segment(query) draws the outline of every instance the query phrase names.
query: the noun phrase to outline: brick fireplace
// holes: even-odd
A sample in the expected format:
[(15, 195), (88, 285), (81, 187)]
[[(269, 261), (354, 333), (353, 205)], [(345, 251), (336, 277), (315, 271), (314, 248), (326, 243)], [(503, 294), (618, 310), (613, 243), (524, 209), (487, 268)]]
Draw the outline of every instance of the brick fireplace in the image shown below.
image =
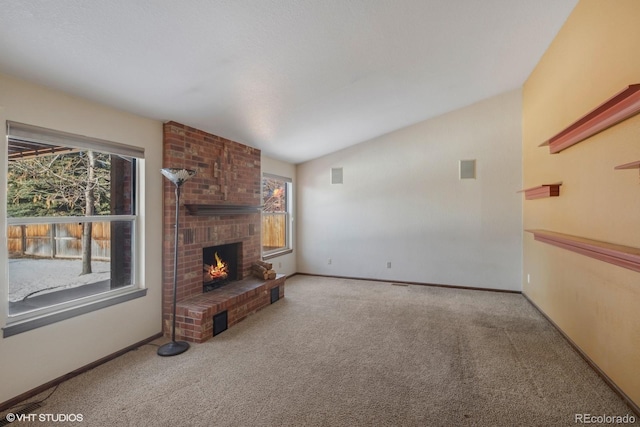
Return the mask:
[[(237, 265), (237, 280), (251, 277), (251, 264), (261, 258), (261, 243), (260, 239), (261, 217), (255, 207), (261, 204), (261, 183), (260, 150), (174, 122), (164, 123), (163, 167), (187, 168), (197, 170), (197, 175), (182, 186), (181, 191), (177, 301), (183, 301), (203, 293), (203, 250), (208, 247), (232, 244), (238, 244)], [(175, 186), (167, 180), (163, 180), (164, 211), (163, 217), (163, 328), (166, 336), (170, 335), (173, 291), (173, 269), (175, 209)], [(179, 323), (175, 335), (184, 335)], [(243, 211), (247, 206), (255, 209)], [(158, 180), (162, 178), (158, 171)]]

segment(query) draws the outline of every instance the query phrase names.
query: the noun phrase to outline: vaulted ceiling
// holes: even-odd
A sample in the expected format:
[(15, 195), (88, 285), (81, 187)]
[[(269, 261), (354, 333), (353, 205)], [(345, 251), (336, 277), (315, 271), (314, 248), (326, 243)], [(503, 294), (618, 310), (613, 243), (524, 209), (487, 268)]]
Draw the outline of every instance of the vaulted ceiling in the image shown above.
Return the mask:
[(150, 118), (176, 121), (259, 148), (272, 157), (297, 164), (521, 86), (529, 75), (576, 4), (577, 0), (122, 0), (97, 1), (75, 0), (2, 0), (0, 16), (0, 71)]

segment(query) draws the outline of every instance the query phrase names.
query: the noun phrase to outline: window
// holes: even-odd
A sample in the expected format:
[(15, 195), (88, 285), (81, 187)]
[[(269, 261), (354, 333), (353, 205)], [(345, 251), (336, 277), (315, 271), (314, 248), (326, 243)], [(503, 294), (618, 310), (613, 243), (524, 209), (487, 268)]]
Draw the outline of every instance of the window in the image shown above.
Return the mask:
[(267, 174), (263, 174), (263, 181), (262, 247), (263, 257), (268, 258), (288, 253), (292, 251), (291, 237), (291, 204), (292, 184), (291, 179)]
[[(50, 315), (56, 321), (142, 295), (136, 280), (136, 253), (137, 211), (136, 206), (137, 166), (143, 157), (143, 149), (8, 121), (7, 211), (8, 283), (9, 324), (38, 318), (38, 326), (42, 325), (42, 315)], [(3, 328), (5, 336), (38, 327), (34, 325), (11, 332), (11, 328)]]

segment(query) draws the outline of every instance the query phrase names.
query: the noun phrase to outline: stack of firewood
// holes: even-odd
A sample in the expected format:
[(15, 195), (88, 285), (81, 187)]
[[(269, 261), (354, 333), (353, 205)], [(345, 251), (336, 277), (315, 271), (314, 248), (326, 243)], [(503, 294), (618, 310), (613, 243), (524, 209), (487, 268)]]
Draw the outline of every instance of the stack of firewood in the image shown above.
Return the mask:
[(257, 261), (253, 263), (251, 268), (252, 272), (255, 276), (264, 280), (268, 280), (275, 279), (277, 273), (272, 268), (272, 264), (261, 261)]

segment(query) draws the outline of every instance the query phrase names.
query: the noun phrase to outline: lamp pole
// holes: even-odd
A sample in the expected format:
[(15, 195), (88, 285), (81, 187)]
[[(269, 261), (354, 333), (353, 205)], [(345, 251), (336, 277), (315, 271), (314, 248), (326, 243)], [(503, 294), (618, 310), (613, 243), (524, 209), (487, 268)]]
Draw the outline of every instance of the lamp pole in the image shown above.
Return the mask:
[(174, 264), (173, 287), (173, 300), (172, 327), (171, 342), (164, 344), (158, 348), (157, 354), (161, 356), (173, 356), (183, 353), (189, 349), (189, 344), (184, 341), (175, 341), (176, 318), (177, 302), (177, 278), (178, 256), (178, 241), (179, 219), (180, 192), (182, 184), (196, 174), (196, 171), (185, 169), (165, 168), (160, 171), (168, 179), (175, 184), (176, 205), (175, 216), (174, 249)]

